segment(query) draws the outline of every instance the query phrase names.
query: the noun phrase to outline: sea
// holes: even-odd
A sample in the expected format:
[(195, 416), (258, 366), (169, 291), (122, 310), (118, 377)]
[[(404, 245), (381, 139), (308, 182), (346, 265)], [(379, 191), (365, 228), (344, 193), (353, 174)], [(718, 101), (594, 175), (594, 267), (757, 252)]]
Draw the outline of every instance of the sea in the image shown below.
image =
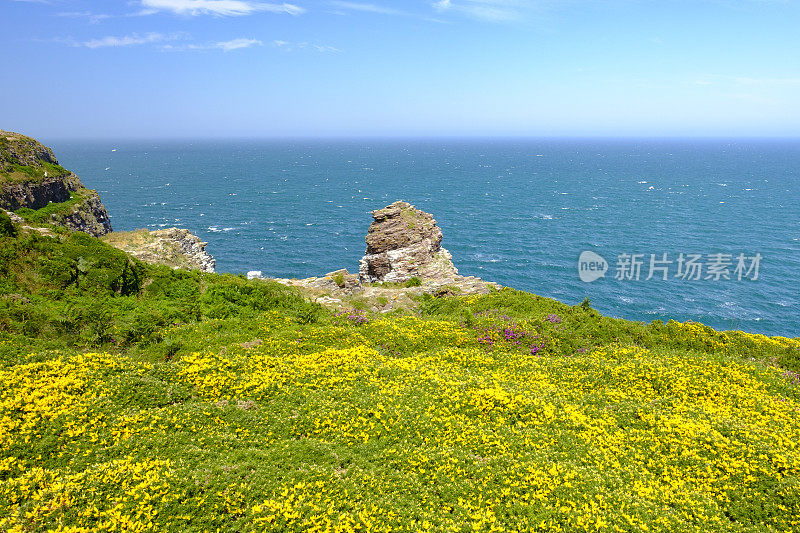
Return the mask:
[(87, 187), (97, 189), (108, 210), (114, 230), (187, 228), (209, 243), (207, 249), (216, 259), (217, 271), (235, 273), (259, 270), (266, 277), (310, 277), (342, 268), (357, 272), (373, 210), (402, 199), (434, 215), (444, 234), (442, 245), (450, 251), (459, 272), (576, 305), (589, 297), (592, 307), (608, 315), (644, 322), (659, 320), (698, 321), (720, 330), (735, 329), (771, 335), (800, 337), (800, 140), (646, 139), (341, 139), (332, 140), (154, 140), (48, 141), (64, 166), (77, 173)]

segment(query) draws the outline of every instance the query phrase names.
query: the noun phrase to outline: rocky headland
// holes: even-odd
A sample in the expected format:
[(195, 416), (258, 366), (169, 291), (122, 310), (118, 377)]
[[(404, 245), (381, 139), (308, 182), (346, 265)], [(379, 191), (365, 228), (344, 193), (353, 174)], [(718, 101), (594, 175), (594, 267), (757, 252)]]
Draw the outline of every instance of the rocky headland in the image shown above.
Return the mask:
[(104, 241), (138, 259), (148, 263), (165, 265), (175, 268), (180, 268), (211, 273), (215, 272), (215, 260), (206, 250), (207, 243), (202, 241), (187, 229), (175, 228), (169, 228), (160, 230), (150, 231), (143, 229), (127, 232), (114, 232), (103, 237)]
[[(417, 298), (427, 293), (437, 297), (457, 295), (482, 294), (501, 288), (499, 284), (485, 281), (475, 277), (459, 275), (449, 252), (441, 246), (443, 234), (432, 215), (416, 208), (407, 202), (397, 201), (384, 208), (372, 212), (373, 219), (366, 236), (366, 251), (359, 263), (359, 274), (353, 274), (342, 268), (322, 276), (302, 279), (276, 279), (278, 282), (298, 288), (309, 294), (314, 301), (330, 307), (346, 307), (355, 304), (377, 312), (386, 312), (396, 309), (413, 307)], [(253, 272), (250, 277), (259, 277), (260, 273)]]
[(359, 276), (362, 282), (404, 282), (414, 277), (432, 280), (451, 280), (459, 275), (452, 262), (450, 253), (440, 245), (444, 235), (432, 215), (417, 209), (406, 202), (397, 201), (384, 208), (372, 212), (373, 220), (366, 235), (367, 250), (359, 265)]
[(186, 229), (170, 228), (155, 231), (139, 230), (128, 232), (112, 232), (109, 216), (96, 191), (86, 188), (76, 174), (62, 167), (50, 148), (31, 138), (17, 133), (0, 130), (0, 206), (22, 229), (52, 236), (59, 227), (72, 231), (81, 231), (96, 237), (102, 237), (110, 244), (145, 262), (168, 265), (174, 268), (198, 269), (204, 272), (214, 272), (215, 260), (205, 249), (206, 244)]
[[(113, 233), (107, 212), (96, 191), (86, 189), (76, 175), (60, 166), (52, 150), (32, 138), (16, 133), (0, 130), (0, 206), (25, 230), (55, 236), (61, 228), (88, 233), (144, 262), (211, 273), (215, 271), (215, 260), (206, 250), (206, 243), (186, 229), (172, 228), (151, 231), (144, 229)], [(303, 279), (275, 279), (280, 283), (298, 288), (310, 299), (330, 307), (359, 307), (381, 312), (413, 307), (418, 298), (425, 294), (442, 296), (486, 293), (501, 286), (475, 277), (459, 275), (449, 252), (441, 246), (443, 234), (433, 216), (404, 201), (397, 201), (373, 212), (366, 238), (366, 251), (359, 263), (359, 273), (351, 273), (344, 269), (333, 271), (322, 276)], [(260, 272), (250, 272), (247, 277), (263, 279)]]
[(87, 189), (76, 175), (60, 166), (52, 150), (31, 138), (17, 133), (0, 130), (0, 208), (15, 213), (29, 223), (50, 224), (64, 227), (72, 231), (82, 231), (94, 236), (104, 235), (112, 231), (107, 211), (96, 191)]

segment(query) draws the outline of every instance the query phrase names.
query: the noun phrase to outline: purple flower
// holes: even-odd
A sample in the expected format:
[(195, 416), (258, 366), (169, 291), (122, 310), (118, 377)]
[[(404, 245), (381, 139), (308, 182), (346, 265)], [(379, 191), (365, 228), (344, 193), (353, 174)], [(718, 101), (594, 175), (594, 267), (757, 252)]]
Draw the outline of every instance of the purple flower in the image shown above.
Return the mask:
[[(543, 342), (539, 345), (534, 344), (530, 346), (530, 351), (531, 355), (536, 355), (544, 346), (544, 342)], [(541, 357), (540, 353), (538, 357)]]
[(558, 324), (562, 322), (562, 320), (558, 315), (550, 313), (544, 319), (554, 324)]

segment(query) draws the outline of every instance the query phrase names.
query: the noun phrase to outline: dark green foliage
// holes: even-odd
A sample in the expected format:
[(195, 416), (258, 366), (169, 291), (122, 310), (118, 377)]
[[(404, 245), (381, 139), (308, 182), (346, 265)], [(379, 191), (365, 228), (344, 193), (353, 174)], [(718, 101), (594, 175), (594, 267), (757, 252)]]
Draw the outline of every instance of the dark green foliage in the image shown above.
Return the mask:
[(404, 284), (404, 286), (408, 288), (413, 287), (418, 287), (422, 285), (422, 280), (418, 277), (414, 276), (407, 280)]
[(262, 280), (250, 281), (228, 274), (216, 276), (215, 282), (199, 297), (203, 315), (212, 318), (225, 318), (245, 314), (250, 314), (275, 308), (293, 309), (297, 311), (305, 310), (305, 301), (298, 297), (295, 291), (275, 282)]
[(307, 302), (294, 290), (273, 282), (248, 280), (232, 275), (211, 275), (144, 264), (95, 238), (82, 233), (67, 234), (62, 240), (33, 233), (0, 237), (0, 331), (33, 339), (49, 338), (61, 346), (89, 347), (116, 346), (120, 348), (140, 347), (163, 359), (174, 357), (183, 347), (180, 341), (170, 341), (164, 346), (166, 327), (212, 319), (238, 317), (254, 317), (267, 310), (278, 308), (288, 311), (302, 324), (317, 323), (328, 314), (321, 306)]
[(18, 232), (18, 228), (4, 211), (0, 210), (0, 237), (16, 237)]
[(134, 407), (139, 409), (160, 408), (175, 404), (180, 404), (191, 398), (191, 393), (188, 388), (178, 383), (169, 383), (156, 376), (148, 374), (138, 374), (132, 372), (121, 374), (110, 379), (111, 398), (115, 405), (122, 408), (129, 408)]
[(34, 268), (54, 288), (63, 290), (72, 289), (104, 295), (116, 294), (125, 296), (138, 294), (141, 290), (145, 268), (144, 264), (130, 258), (123, 252), (107, 245), (94, 238), (82, 233), (73, 233), (57, 246), (52, 239), (31, 237), (25, 242), (20, 242), (18, 248), (21, 253), (35, 255), (37, 264)]

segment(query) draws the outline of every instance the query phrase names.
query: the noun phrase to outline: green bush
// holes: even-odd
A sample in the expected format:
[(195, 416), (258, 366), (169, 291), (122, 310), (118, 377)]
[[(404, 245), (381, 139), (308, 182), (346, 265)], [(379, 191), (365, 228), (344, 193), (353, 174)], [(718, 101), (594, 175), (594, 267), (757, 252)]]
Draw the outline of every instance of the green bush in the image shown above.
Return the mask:
[(18, 233), (18, 230), (17, 226), (4, 211), (0, 208), (0, 237), (4, 236), (9, 237), (16, 237)]

